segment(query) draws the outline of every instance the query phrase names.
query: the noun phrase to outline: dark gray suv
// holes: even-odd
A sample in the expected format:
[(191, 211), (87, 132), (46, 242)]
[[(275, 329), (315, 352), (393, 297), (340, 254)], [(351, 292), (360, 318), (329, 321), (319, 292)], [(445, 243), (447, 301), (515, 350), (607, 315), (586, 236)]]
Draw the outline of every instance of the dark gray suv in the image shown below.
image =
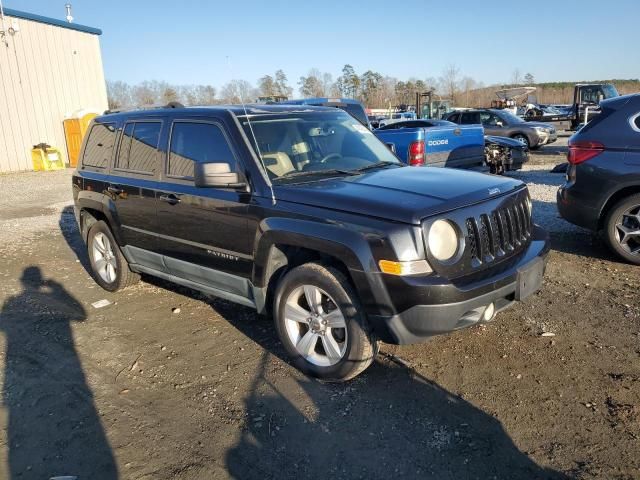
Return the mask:
[(518, 140), (529, 148), (535, 149), (547, 144), (554, 143), (557, 139), (557, 132), (554, 126), (547, 123), (537, 122), (527, 122), (505, 110), (491, 109), (476, 109), (474, 110), (457, 111), (449, 113), (446, 117), (446, 120), (459, 124), (482, 124), (485, 130), (485, 135), (490, 135), (508, 137)]
[(571, 223), (596, 231), (603, 231), (604, 237), (612, 251), (628, 262), (640, 265), (640, 93), (614, 98), (601, 102), (601, 113), (570, 138), (569, 143), (567, 181), (558, 191), (557, 204), (560, 214)]

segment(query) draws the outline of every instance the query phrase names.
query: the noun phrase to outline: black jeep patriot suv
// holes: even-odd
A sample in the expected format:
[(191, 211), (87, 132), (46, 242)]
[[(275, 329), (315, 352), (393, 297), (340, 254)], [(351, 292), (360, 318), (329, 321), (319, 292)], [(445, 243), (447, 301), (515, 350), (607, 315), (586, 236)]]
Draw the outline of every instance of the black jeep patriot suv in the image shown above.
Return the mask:
[(272, 310), (278, 335), (298, 368), (311, 375), (330, 380), (346, 380), (362, 372), (375, 358), (378, 340), (391, 343), (409, 343), (492, 319), (495, 313), (535, 292), (541, 285), (549, 245), (546, 233), (531, 221), (531, 201), (525, 185), (512, 179), (456, 170), (406, 167), (367, 129), (342, 110), (323, 107), (262, 105), (206, 108), (168, 108), (107, 114), (95, 119), (84, 142), (80, 164), (72, 179), (76, 215), (97, 284), (112, 292), (137, 281), (139, 273), (152, 275), (266, 312)]

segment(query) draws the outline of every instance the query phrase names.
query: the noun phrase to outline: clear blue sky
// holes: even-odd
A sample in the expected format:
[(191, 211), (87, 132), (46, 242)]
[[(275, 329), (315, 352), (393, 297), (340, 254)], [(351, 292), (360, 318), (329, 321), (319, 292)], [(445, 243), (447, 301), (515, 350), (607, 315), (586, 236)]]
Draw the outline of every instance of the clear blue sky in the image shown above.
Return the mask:
[[(225, 57), (231, 57), (233, 78), (242, 78), (255, 84), (257, 79), (280, 68), (288, 75), (291, 85), (297, 89), (297, 79), (313, 67), (337, 76), (345, 63), (353, 64), (358, 74), (370, 69), (401, 79), (438, 77), (447, 64), (456, 64), (462, 73), (486, 84), (509, 82), (515, 69), (533, 73), (537, 81), (568, 81), (640, 77), (640, 54), (637, 49), (640, 24), (640, 0), (536, 0), (524, 2), (501, 0), (420, 1), (416, 0), (363, 0), (283, 1), (235, 0), (211, 1), (181, 0), (169, 1), (157, 0), (115, 1), (71, 0), (75, 22), (103, 29), (101, 40), (106, 78), (134, 83), (144, 80), (165, 80), (175, 84), (207, 83), (219, 87), (232, 78)], [(64, 0), (4, 0), (5, 7), (64, 19)]]

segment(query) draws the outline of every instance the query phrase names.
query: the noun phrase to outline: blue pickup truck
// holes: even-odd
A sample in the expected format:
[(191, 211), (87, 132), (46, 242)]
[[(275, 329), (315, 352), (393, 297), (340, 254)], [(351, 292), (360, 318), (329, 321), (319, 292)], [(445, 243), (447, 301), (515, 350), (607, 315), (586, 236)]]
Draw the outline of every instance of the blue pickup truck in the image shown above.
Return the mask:
[(451, 122), (440, 120), (413, 120), (393, 123), (375, 130), (374, 134), (390, 148), (405, 163), (416, 166), (427, 166), (465, 168), (482, 165), (485, 159), (484, 152), (485, 145), (483, 125), (458, 125)]

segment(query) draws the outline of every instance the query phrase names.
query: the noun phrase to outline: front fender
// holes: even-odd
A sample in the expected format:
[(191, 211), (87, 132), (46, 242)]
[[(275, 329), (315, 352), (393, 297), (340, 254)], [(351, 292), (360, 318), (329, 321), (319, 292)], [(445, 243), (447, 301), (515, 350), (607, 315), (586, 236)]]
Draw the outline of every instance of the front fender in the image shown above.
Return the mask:
[(254, 286), (266, 287), (271, 273), (269, 264), (272, 248), (275, 244), (309, 249), (335, 258), (343, 263), (348, 269), (363, 306), (367, 314), (380, 314), (387, 312), (391, 303), (381, 278), (377, 273), (377, 265), (366, 237), (355, 230), (351, 230), (334, 224), (287, 218), (268, 218), (261, 221), (255, 240)]

